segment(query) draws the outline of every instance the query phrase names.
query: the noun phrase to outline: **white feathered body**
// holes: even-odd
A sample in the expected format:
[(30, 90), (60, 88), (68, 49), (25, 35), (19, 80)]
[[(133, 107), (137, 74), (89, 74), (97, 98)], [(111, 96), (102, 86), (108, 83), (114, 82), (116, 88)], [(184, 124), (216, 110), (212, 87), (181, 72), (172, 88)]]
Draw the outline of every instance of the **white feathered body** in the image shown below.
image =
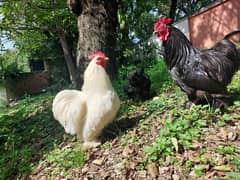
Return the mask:
[(114, 90), (112, 86), (111, 82), (105, 70), (102, 66), (96, 64), (96, 59), (93, 59), (89, 64), (87, 68), (84, 73), (84, 83), (81, 91), (75, 90), (64, 90), (58, 93), (55, 98), (53, 102), (53, 114), (56, 120), (58, 120), (64, 128), (67, 133), (73, 134), (77, 134), (80, 139), (85, 142), (86, 148), (100, 144), (99, 143), (95, 143), (103, 128), (112, 121), (116, 115), (118, 110), (120, 106), (120, 101), (118, 96)]
[(86, 97), (84, 93), (80, 91), (74, 90), (64, 90), (59, 92), (56, 96), (53, 101), (52, 108), (53, 114), (55, 119), (59, 121), (59, 122), (64, 128), (66, 133), (73, 134), (71, 135), (78, 134), (78, 137), (82, 135), (78, 133), (82, 132), (83, 124), (85, 121), (86, 111), (87, 113)]

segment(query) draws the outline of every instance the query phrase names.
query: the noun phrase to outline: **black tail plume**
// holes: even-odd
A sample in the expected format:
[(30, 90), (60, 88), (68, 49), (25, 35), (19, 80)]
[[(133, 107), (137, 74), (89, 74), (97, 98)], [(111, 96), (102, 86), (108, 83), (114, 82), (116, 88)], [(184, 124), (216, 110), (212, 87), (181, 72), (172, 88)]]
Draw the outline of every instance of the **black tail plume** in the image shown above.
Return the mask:
[(224, 39), (227, 39), (234, 35), (238, 33), (240, 33), (240, 30), (236, 30), (234, 31), (233, 31), (224, 36)]

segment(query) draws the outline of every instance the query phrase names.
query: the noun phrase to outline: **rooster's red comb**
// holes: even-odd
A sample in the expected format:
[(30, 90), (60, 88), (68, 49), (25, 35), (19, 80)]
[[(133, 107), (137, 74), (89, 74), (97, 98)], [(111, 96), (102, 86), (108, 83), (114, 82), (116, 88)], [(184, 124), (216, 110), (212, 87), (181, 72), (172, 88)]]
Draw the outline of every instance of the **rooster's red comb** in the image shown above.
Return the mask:
[(172, 19), (167, 17), (163, 17), (163, 18), (158, 19), (154, 25), (154, 31), (156, 32), (163, 26), (164, 26), (168, 25), (172, 23)]
[(97, 56), (104, 59), (106, 58), (106, 56), (103, 52), (99, 51), (95, 51), (97, 52), (94, 52), (88, 56), (88, 59), (91, 60)]

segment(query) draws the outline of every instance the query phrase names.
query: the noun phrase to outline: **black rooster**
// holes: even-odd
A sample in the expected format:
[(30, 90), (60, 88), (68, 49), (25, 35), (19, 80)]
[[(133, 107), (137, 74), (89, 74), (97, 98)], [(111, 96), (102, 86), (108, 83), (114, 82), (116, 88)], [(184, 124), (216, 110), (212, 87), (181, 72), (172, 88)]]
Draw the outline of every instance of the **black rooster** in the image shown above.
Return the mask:
[(142, 68), (138, 68), (128, 73), (128, 82), (127, 86), (124, 87), (124, 92), (128, 97), (128, 98), (132, 99), (136, 99), (145, 100), (149, 98), (150, 98), (150, 89), (151, 83), (150, 79), (148, 75), (144, 73), (144, 69)]
[(156, 35), (156, 39), (163, 48), (163, 52), (164, 60), (167, 65), (173, 79), (187, 95), (189, 99), (186, 107), (191, 107), (193, 104), (202, 103), (207, 101), (213, 103), (213, 107), (224, 108), (226, 105), (222, 99), (227, 97), (227, 86), (231, 81), (233, 74), (239, 69), (240, 63), (240, 49), (237, 49), (235, 45), (228, 39), (232, 35), (240, 32), (240, 30), (234, 31), (225, 36), (223, 40), (219, 41), (215, 46), (210, 49), (202, 50), (192, 47), (191, 43), (180, 30), (171, 25), (171, 19), (167, 18), (161, 18), (155, 23), (154, 30), (154, 34)]

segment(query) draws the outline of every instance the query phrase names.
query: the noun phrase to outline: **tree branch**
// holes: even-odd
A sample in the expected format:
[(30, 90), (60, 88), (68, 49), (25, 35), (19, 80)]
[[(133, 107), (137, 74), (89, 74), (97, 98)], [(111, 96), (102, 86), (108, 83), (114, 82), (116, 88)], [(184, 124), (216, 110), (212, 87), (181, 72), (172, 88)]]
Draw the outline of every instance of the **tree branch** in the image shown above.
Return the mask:
[(77, 15), (80, 15), (82, 11), (82, 6), (80, 1), (78, 0), (67, 0), (67, 4), (70, 10)]
[(177, 0), (171, 0), (171, 4), (169, 13), (169, 17), (174, 21), (175, 19), (177, 4)]

